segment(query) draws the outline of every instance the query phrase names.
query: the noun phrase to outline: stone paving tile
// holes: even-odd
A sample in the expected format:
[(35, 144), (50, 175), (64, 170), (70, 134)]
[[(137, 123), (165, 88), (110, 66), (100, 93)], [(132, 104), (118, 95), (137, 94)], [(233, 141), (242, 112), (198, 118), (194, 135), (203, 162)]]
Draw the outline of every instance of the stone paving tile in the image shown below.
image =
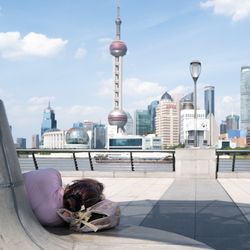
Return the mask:
[[(99, 176), (98, 180), (104, 183), (106, 197), (119, 203), (122, 210), (121, 225), (138, 225), (146, 227), (160, 229), (172, 233), (176, 233), (202, 242), (216, 249), (222, 250), (239, 249), (250, 249), (250, 225), (246, 218), (250, 219), (250, 180), (233, 180), (235, 179), (220, 180), (221, 185), (215, 180), (176, 179), (176, 180), (164, 178), (100, 178)], [(238, 208), (233, 202), (237, 202)]]
[(200, 236), (196, 237), (196, 240), (202, 242), (210, 242), (210, 247), (212, 247), (217, 250), (249, 250), (250, 248), (250, 241), (249, 236), (243, 236), (237, 237), (239, 236), (233, 237), (234, 236), (228, 237), (198, 237)]
[(223, 187), (215, 180), (183, 180), (175, 180), (173, 184), (163, 195), (140, 225), (156, 228), (173, 232), (198, 240), (216, 249), (228, 250), (229, 249), (247, 249), (244, 244), (248, 245), (250, 241), (250, 225), (239, 209), (225, 191)]

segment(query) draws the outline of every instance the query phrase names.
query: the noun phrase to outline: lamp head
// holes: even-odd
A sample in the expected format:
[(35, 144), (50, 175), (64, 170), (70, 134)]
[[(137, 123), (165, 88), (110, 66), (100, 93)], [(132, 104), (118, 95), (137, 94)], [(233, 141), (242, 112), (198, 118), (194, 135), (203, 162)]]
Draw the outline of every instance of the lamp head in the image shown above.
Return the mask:
[(195, 60), (194, 62), (193, 60), (190, 64), (190, 72), (193, 79), (196, 80), (198, 79), (201, 71), (201, 65), (200, 61)]

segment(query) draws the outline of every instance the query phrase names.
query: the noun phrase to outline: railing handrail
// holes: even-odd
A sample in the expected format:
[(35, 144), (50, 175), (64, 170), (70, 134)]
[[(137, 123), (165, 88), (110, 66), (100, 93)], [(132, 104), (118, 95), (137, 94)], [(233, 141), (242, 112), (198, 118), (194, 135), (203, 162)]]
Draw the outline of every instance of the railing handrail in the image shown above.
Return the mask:
[(87, 153), (89, 152), (93, 153), (97, 152), (104, 153), (116, 152), (127, 153), (133, 152), (138, 153), (175, 153), (175, 151), (174, 149), (162, 150), (149, 150), (131, 149), (16, 149), (17, 153), (35, 153), (44, 152), (51, 153), (49, 152), (58, 153), (79, 153), (83, 152)]
[(250, 150), (246, 149), (248, 150), (244, 149), (227, 149), (229, 150), (222, 149), (218, 149), (217, 148), (216, 153), (250, 153)]

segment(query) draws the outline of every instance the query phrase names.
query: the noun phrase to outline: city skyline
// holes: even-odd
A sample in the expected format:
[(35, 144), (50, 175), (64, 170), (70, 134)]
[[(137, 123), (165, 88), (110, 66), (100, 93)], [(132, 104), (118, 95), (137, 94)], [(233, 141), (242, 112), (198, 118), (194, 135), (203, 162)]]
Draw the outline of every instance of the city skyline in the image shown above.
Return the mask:
[[(25, 137), (30, 142), (32, 134), (39, 134), (43, 112), (49, 100), (55, 111), (59, 129), (69, 129), (74, 122), (86, 120), (108, 124), (107, 116), (112, 108), (112, 59), (108, 49), (115, 36), (114, 20), (116, 16), (116, 2), (112, 0), (103, 1), (99, 0), (75, 2), (74, 4), (57, 0), (52, 2), (46, 1), (40, 2), (0, 1), (0, 51), (1, 59), (0, 90), (1, 98), (4, 102), (14, 138)], [(215, 86), (215, 114), (218, 125), (229, 113), (239, 114), (240, 98), (240, 70), (242, 66), (250, 65), (249, 39), (248, 28), (250, 20), (250, 1), (228, 1), (224, 4), (220, 1), (185, 1), (171, 2), (162, 0), (152, 1), (121, 1), (122, 37), (129, 47), (124, 63), (123, 105), (124, 111), (132, 113), (137, 109), (145, 109), (153, 100), (158, 100), (166, 90), (174, 97), (182, 97), (193, 90), (193, 83), (189, 70), (189, 64), (194, 58), (202, 62), (202, 71), (197, 84), (198, 90), (198, 106), (203, 108), (204, 88), (207, 85)]]

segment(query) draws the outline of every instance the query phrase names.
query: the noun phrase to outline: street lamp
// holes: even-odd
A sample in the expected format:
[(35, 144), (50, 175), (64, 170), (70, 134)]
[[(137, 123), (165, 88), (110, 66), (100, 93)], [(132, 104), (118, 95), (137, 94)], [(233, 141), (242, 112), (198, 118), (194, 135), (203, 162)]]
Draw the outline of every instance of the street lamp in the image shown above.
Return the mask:
[(195, 124), (194, 133), (194, 146), (196, 147), (198, 146), (197, 139), (197, 91), (196, 84), (200, 74), (201, 70), (201, 63), (198, 61), (192, 61), (190, 64), (190, 72), (194, 82), (194, 120)]

